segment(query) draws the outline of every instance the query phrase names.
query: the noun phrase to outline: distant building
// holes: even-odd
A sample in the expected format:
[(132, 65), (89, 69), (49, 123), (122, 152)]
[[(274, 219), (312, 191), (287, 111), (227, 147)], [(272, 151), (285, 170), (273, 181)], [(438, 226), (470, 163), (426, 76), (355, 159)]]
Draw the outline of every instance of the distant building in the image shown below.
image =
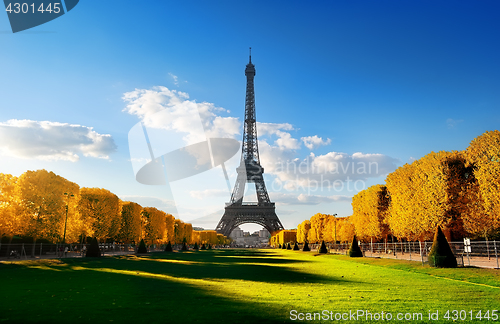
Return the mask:
[(204, 231), (204, 228), (200, 227), (193, 227), (193, 230), (196, 231)]
[(242, 230), (238, 226), (231, 232), (230, 237), (237, 246), (245, 247), (246, 246), (251, 246), (255, 247), (262, 246), (267, 244), (269, 239), (269, 232), (265, 229), (255, 232), (251, 234)]
[(237, 227), (231, 232), (230, 236), (233, 240), (239, 238), (243, 238), (244, 234), (243, 230), (242, 230), (238, 227)]
[(259, 235), (257, 235), (261, 238), (264, 238), (269, 239), (270, 235), (269, 231), (267, 229), (263, 229), (259, 231)]

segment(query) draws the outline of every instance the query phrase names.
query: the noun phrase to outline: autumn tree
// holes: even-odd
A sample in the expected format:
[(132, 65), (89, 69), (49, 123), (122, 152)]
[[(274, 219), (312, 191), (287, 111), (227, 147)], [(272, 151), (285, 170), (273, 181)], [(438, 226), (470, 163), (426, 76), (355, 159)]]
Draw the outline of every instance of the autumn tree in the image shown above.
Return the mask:
[(311, 227), (311, 225), (310, 220), (305, 220), (297, 226), (297, 242), (301, 243), (305, 243), (308, 239), (308, 233)]
[(337, 221), (337, 240), (341, 242), (350, 242), (355, 234), (355, 228), (353, 224), (349, 221), (350, 217), (344, 217), (342, 218), (338, 218)]
[(170, 242), (174, 242), (175, 240), (175, 235), (174, 228), (175, 218), (170, 214), (166, 214), (165, 219), (165, 226), (164, 241)]
[(16, 210), (17, 205), (17, 201), (15, 195), (15, 191), (17, 178), (9, 174), (4, 174), (0, 173), (0, 238), (6, 236), (10, 237), (11, 241), (13, 236), (21, 231), (22, 226), (21, 221), (18, 214)]
[(78, 211), (85, 221), (89, 226), (89, 231), (86, 235), (94, 236), (101, 240), (108, 238), (115, 238), (119, 232), (121, 221), (121, 201), (116, 195), (105, 189), (97, 188), (82, 188), (80, 191), (80, 195), (78, 201)]
[(465, 152), (467, 165), (472, 167), (474, 176), (477, 181), (478, 188), (475, 193), (477, 200), (476, 202), (482, 206), (484, 215), (478, 218), (476, 213), (472, 219), (465, 219), (467, 229), (474, 233), (479, 233), (487, 239), (495, 230), (500, 228), (500, 133), (497, 129), (493, 131), (488, 131), (472, 140)]
[(389, 201), (386, 187), (381, 185), (375, 185), (357, 193), (352, 199), (353, 214), (350, 218), (350, 220), (355, 227), (356, 236), (362, 239), (366, 239), (373, 238), (378, 239), (385, 237), (389, 234), (389, 227), (386, 221), (386, 217)]
[(165, 221), (166, 213), (153, 207), (147, 207), (142, 210), (141, 214), (141, 218), (143, 226), (143, 237), (148, 241), (154, 243), (160, 243), (164, 237), (164, 233), (166, 229), (166, 223)]
[(61, 240), (64, 231), (66, 204), (64, 197), (64, 193), (72, 192), (75, 193), (79, 191), (79, 186), (54, 173), (43, 170), (29, 171), (22, 174), (16, 182), (15, 193), (23, 226), (22, 230), (22, 234), (32, 237), (35, 244), (37, 239), (46, 239), (52, 241), (56, 241)]
[(142, 229), (141, 216), (142, 206), (134, 202), (127, 201), (122, 203), (121, 217), (121, 223), (120, 230), (118, 234), (118, 240), (128, 243), (132, 242), (138, 242), (142, 235), (141, 231)]

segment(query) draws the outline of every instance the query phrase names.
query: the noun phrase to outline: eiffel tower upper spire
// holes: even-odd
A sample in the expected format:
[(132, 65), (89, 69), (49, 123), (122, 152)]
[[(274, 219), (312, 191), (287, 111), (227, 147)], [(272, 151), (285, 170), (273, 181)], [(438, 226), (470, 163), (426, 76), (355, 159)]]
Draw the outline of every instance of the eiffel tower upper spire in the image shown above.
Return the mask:
[(250, 50), (249, 62), (246, 66), (245, 73), (247, 80), (245, 106), (245, 114), (244, 127), (242, 151), (242, 160), (248, 163), (255, 163), (260, 164), (260, 160), (258, 150), (255, 104), (254, 79), (256, 72), (255, 67), (251, 60), (251, 47)]

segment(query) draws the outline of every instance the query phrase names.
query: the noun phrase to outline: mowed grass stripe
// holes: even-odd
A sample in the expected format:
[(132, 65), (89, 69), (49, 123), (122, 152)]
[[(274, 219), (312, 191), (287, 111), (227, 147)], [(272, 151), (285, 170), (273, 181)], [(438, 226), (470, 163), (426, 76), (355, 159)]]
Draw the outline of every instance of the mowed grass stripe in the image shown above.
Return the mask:
[[(500, 308), (498, 273), (487, 269), (435, 269), (400, 260), (355, 259), (334, 255), (318, 255), (303, 252), (280, 250), (215, 250), (183, 253), (155, 253), (144, 257), (126, 256), (94, 260), (76, 259), (24, 261), (13, 264), (0, 264), (3, 299), (0, 303), (0, 322), (11, 323), (113, 323), (277, 323), (290, 322), (290, 313), (292, 309), (305, 313), (321, 312), (325, 310), (340, 312), (367, 310), (371, 312), (419, 312), (427, 316), (428, 312), (438, 310), (442, 315), (447, 309), (484, 310)], [(366, 321), (358, 320), (342, 323), (361, 323)], [(445, 319), (432, 323), (448, 323)], [(422, 323), (430, 322), (424, 317)]]

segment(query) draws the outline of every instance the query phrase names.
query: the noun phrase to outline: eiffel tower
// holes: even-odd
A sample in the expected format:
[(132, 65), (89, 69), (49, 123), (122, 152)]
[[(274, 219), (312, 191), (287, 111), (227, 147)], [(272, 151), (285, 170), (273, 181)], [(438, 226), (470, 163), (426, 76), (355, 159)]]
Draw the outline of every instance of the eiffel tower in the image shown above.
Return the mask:
[[(238, 226), (245, 223), (255, 223), (261, 225), (271, 233), (284, 228), (276, 214), (275, 209), (275, 203), (271, 202), (267, 192), (263, 177), (264, 170), (260, 163), (257, 136), (255, 104), (254, 85), (254, 79), (256, 72), (255, 67), (251, 61), (251, 51), (250, 53), (249, 62), (246, 66), (245, 73), (247, 80), (246, 93), (244, 130), (240, 165), (237, 169), (237, 178), (230, 202), (226, 204), (225, 211), (215, 230), (219, 233), (229, 237), (230, 233)], [(243, 200), (246, 182), (255, 184), (258, 202), (254, 203), (244, 203)]]

